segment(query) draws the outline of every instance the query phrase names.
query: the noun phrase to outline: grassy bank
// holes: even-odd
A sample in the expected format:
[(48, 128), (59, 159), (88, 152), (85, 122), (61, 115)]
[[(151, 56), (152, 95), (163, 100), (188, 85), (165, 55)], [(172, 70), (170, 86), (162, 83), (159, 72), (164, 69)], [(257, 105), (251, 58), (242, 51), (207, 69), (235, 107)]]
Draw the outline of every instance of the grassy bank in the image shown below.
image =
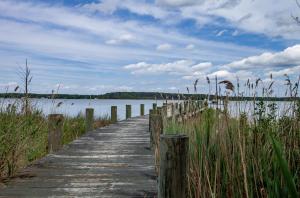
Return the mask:
[(300, 187), (300, 168), (299, 164), (300, 154), (300, 103), (291, 103), (289, 111), (292, 111), (292, 115), (278, 117), (277, 110), (275, 103), (266, 103), (261, 101), (256, 103), (253, 116), (241, 111), (238, 117), (231, 117), (228, 109), (218, 110), (207, 108), (199, 117), (189, 120), (184, 123), (180, 123), (172, 121), (168, 122), (165, 129), (166, 133), (186, 133), (190, 138), (190, 150), (189, 157), (190, 161), (189, 182), (189, 190), (191, 197), (294, 197)]
[[(22, 104), (13, 104), (6, 107), (2, 107), (0, 110), (0, 180), (14, 175), (19, 169), (44, 156), (47, 154), (47, 137), (48, 139), (47, 117), (40, 111), (33, 108), (29, 111), (18, 110), (18, 105), (23, 106)], [(84, 116), (79, 114), (77, 117), (65, 117), (63, 125), (63, 144), (66, 144), (77, 138), (85, 133), (85, 120)], [(101, 127), (109, 124), (110, 121), (109, 117), (102, 117), (96, 119), (94, 123), (95, 128)]]

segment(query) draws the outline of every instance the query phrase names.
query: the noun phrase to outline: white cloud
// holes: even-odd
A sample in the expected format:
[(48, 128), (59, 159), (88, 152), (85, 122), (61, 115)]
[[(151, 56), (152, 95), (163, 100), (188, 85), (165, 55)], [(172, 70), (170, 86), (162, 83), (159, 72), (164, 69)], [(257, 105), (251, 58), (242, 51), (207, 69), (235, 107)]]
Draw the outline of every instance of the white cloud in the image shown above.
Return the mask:
[(83, 9), (84, 8), (94, 11), (99, 11), (106, 14), (111, 14), (117, 10), (118, 9), (126, 9), (133, 13), (135, 13), (141, 15), (150, 15), (158, 19), (166, 19), (172, 15), (172, 12), (169, 12), (169, 11), (158, 6), (154, 6), (153, 4), (147, 3), (143, 0), (103, 0), (105, 1), (94, 2), (87, 4), (83, 5)]
[[(120, 67), (126, 63), (137, 63), (126, 69), (132, 73), (151, 74), (169, 74), (160, 79), (165, 83), (175, 77), (179, 82), (180, 77), (193, 79), (205, 76), (221, 70), (225, 70), (235, 76), (237, 67), (219, 69), (219, 65), (262, 53), (264, 50), (253, 47), (247, 47), (234, 44), (204, 40), (198, 37), (188, 36), (179, 32), (172, 28), (167, 28), (156, 23), (152, 24), (129, 20), (119, 20), (115, 18), (96, 14), (89, 9), (79, 6), (72, 8), (59, 5), (53, 5), (42, 3), (31, 3), (19, 1), (0, 0), (0, 54), (2, 58), (0, 67), (2, 72), (1, 77), (1, 84), (12, 81), (17, 81), (13, 75), (18, 64), (28, 58), (32, 63), (33, 72), (37, 72), (33, 79), (38, 85), (42, 82), (49, 81), (54, 85), (59, 82), (69, 86), (63, 87), (70, 92), (78, 90), (87, 93), (88, 89), (81, 86), (75, 88), (68, 85), (79, 81), (88, 83), (94, 81), (99, 84), (111, 78), (112, 74), (118, 73), (118, 83), (127, 84), (128, 73), (120, 72)], [(178, 8), (160, 7), (141, 1), (123, 1), (123, 7), (141, 15), (152, 15), (160, 19), (171, 19), (180, 14), (180, 18), (194, 18), (202, 23), (206, 23), (214, 14), (208, 16), (200, 9), (195, 11), (187, 4), (183, 7)], [(120, 5), (113, 5), (117, 1), (105, 1), (108, 7), (102, 9), (110, 11), (106, 14), (114, 12)], [(299, 50), (290, 56), (285, 56), (287, 61), (281, 60), (282, 64), (298, 59)], [(164, 52), (153, 50), (158, 44), (162, 44), (159, 50), (165, 50)], [(218, 72), (225, 77), (231, 75), (225, 72)], [(134, 85), (129, 85), (123, 89), (131, 88), (136, 89)], [(158, 64), (149, 63), (150, 60), (155, 60)], [(258, 62), (249, 63), (251, 67)], [(173, 85), (166, 84), (165, 89)], [(214, 61), (214, 66), (208, 61)], [(149, 90), (156, 85), (152, 84)], [(278, 54), (269, 52), (272, 55)], [(135, 2), (140, 3), (135, 6)], [(32, 90), (42, 90), (38, 88)], [(245, 64), (248, 65), (249, 59)], [(96, 90), (105, 90), (99, 88)], [(269, 62), (273, 60), (274, 56)]]
[(209, 75), (211, 77), (217, 76), (221, 78), (231, 78), (233, 74), (230, 72), (226, 70), (221, 70), (214, 72)]
[(212, 63), (208, 62), (207, 62), (196, 64), (192, 61), (186, 60), (178, 60), (178, 61), (166, 63), (158, 64), (150, 64), (145, 62), (141, 62), (124, 66), (124, 69), (129, 70), (130, 70), (132, 74), (142, 74), (147, 75), (160, 74), (164, 74), (164, 73), (172, 75), (176, 75), (185, 76), (189, 75), (194, 76), (200, 75), (200, 73), (206, 71), (212, 67)]
[(290, 75), (298, 75), (299, 77), (300, 73), (300, 65), (297, 66), (288, 68), (279, 70), (278, 71), (274, 70), (271, 71), (266, 74), (266, 76), (270, 76), (270, 74), (272, 74), (274, 78), (275, 77), (283, 77), (285, 74)]
[(185, 47), (187, 50), (191, 50), (195, 48), (195, 45), (191, 44), (189, 44)]
[(173, 46), (167, 43), (164, 44), (161, 44), (156, 47), (157, 50), (160, 51), (167, 51), (171, 49), (172, 47)]
[(280, 1), (275, 4), (272, 0), (255, 1), (251, 0), (242, 0), (238, 1), (226, 0), (216, 1), (206, 0), (203, 4), (195, 5), (191, 7), (184, 7), (181, 9), (186, 11), (184, 12), (195, 12), (224, 18), (233, 25), (238, 28), (249, 32), (258, 33), (262, 33), (272, 37), (281, 36), (285, 38), (292, 39), (299, 39), (300, 30), (297, 24), (291, 19), (290, 15), (293, 13), (299, 13), (298, 7), (296, 5), (294, 1)]
[(221, 70), (223, 69), (216, 71), (207, 75), (208, 77), (213, 78), (216, 76), (217, 76), (219, 80), (225, 79), (223, 80), (229, 80), (233, 82), (236, 82), (234, 81), (238, 78), (240, 79), (238, 80), (245, 81), (249, 79), (255, 79), (255, 75), (250, 71), (231, 71), (233, 72), (226, 70)]
[(111, 0), (107, 1), (103, 1), (99, 3), (100, 2), (94, 2), (87, 4), (83, 5), (84, 8), (89, 9), (95, 11), (99, 11), (103, 13), (110, 14), (112, 14), (117, 9), (119, 4), (120, 4), (120, 0)]
[(225, 29), (220, 31), (215, 35), (218, 37), (222, 36), (223, 34), (227, 32), (227, 30)]
[(134, 13), (141, 15), (149, 15), (162, 20), (165, 22), (170, 21), (180, 21), (184, 19), (195, 19), (200, 25), (209, 24), (216, 24), (220, 26), (224, 25), (215, 20), (218, 17), (225, 19), (230, 25), (249, 32), (256, 33), (262, 33), (268, 36), (273, 37), (281, 36), (288, 39), (299, 39), (300, 30), (296, 22), (291, 18), (291, 14), (297, 15), (299, 13), (299, 9), (294, 1), (279, 1), (275, 3), (271, 0), (256, 1), (252, 0), (169, 0), (156, 0), (156, 4), (153, 4), (143, 0), (135, 0), (131, 1), (127, 0), (104, 0), (99, 3), (94, 3), (88, 4), (85, 6), (103, 12), (107, 12), (111, 13), (119, 8), (127, 9)]
[(123, 34), (125, 35), (121, 35), (119, 39), (122, 41), (127, 41), (125, 42), (132, 41), (134, 38), (134, 36), (130, 34)]
[(105, 42), (107, 44), (111, 45), (122, 44), (134, 41), (134, 39), (135, 39), (133, 35), (129, 34), (125, 34), (121, 35), (119, 38), (115, 39), (112, 39)]
[(106, 41), (106, 44), (113, 45), (117, 44), (119, 42), (117, 40), (113, 39)]
[(294, 46), (286, 48), (286, 49), (280, 52), (272, 53), (267, 52), (257, 56), (252, 56), (236, 61), (230, 63), (225, 65), (225, 67), (229, 68), (242, 69), (248, 69), (259, 68), (263, 69), (277, 67), (281, 68), (294, 66), (300, 64), (300, 45), (294, 45)]
[[(0, 15), (14, 19), (12, 20), (1, 18), (0, 23), (1, 28), (0, 35), (0, 41), (6, 43), (10, 46), (17, 45), (19, 50), (28, 50), (37, 54), (48, 55), (62, 59), (70, 59), (84, 61), (97, 60), (118, 61), (143, 59), (164, 58), (164, 57), (178, 59), (186, 58), (191, 59), (209, 59), (215, 57), (215, 53), (227, 51), (228, 53), (219, 56), (218, 61), (228, 61), (243, 56), (243, 52), (248, 55), (262, 51), (258, 49), (246, 47), (220, 42), (206, 41), (180, 34), (175, 31), (167, 31), (162, 28), (149, 25), (145, 25), (131, 21), (121, 21), (105, 18), (100, 18), (80, 10), (80, 7), (72, 10), (66, 7), (52, 6), (45, 4), (34, 4), (21, 2), (5, 1), (0, 1)], [(178, 50), (172, 52), (172, 54), (164, 54), (153, 51), (153, 47), (158, 43), (166, 43), (160, 48), (168, 49), (170, 45), (179, 48), (187, 43), (192, 43), (200, 49), (191, 53)], [(129, 49), (125, 46), (118, 46), (121, 40), (125, 45), (128, 41), (133, 42), (137, 47)], [(27, 21), (30, 23), (18, 22), (20, 21)], [(113, 46), (102, 45), (105, 43)], [(51, 29), (48, 28), (51, 23)], [(18, 31), (22, 28), (22, 32)]]
[(200, 63), (192, 66), (191, 68), (195, 71), (203, 70), (211, 68), (213, 66), (211, 62), (202, 62), (204, 63)]
[(156, 4), (160, 5), (173, 6), (175, 7), (180, 6), (187, 6), (201, 3), (204, 1), (202, 0), (155, 0)]

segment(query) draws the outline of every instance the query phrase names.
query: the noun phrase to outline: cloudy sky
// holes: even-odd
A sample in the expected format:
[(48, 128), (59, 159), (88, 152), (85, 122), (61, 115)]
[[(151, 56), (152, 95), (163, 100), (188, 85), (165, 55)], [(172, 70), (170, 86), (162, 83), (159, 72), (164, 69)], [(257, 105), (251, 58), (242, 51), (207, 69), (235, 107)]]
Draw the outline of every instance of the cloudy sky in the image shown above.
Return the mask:
[(292, 79), (296, 79), (300, 73), (300, 25), (293, 20), (291, 16), (300, 16), (300, 9), (294, 0), (47, 0), (0, 0), (0, 91), (4, 92), (6, 88), (13, 89), (16, 85), (21, 83), (19, 75), (20, 68), (24, 67), (26, 58), (32, 71), (33, 78), (30, 91), (38, 93), (49, 93), (59, 85), (59, 93), (97, 94), (114, 91), (147, 91), (186, 92), (186, 85), (191, 87), (194, 80), (199, 78), (199, 92), (207, 92), (206, 76), (212, 78), (217, 75), (219, 79), (236, 81), (237, 76), (241, 82), (245, 82), (248, 78), (254, 80), (260, 78), (267, 82), (271, 72), (276, 79), (278, 96), (283, 92), (283, 86), (284, 74), (288, 74)]

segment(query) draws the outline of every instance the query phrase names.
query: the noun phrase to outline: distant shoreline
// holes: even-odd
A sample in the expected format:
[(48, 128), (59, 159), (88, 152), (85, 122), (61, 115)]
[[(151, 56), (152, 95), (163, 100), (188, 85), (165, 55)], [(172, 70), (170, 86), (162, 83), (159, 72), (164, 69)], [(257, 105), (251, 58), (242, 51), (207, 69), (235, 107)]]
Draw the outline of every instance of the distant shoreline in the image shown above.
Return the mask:
[[(44, 94), (30, 93), (29, 96), (31, 98), (35, 98), (40, 99), (44, 98), (51, 99), (121, 99), (150, 100), (166, 100), (166, 98), (170, 100), (174, 99), (175, 100), (187, 98), (197, 99), (198, 100), (202, 100), (207, 99), (208, 95), (206, 94), (185, 94), (169, 93), (147, 92), (113, 92), (109, 93), (95, 95), (91, 95), (69, 94)], [(291, 101), (300, 100), (300, 98), (298, 97), (256, 97), (255, 100), (272, 101)], [(21, 98), (26, 96), (22, 93), (0, 93), (0, 98)], [(235, 101), (251, 101), (255, 98), (251, 97), (240, 97), (232, 96), (228, 99)], [(215, 99), (215, 95), (210, 95), (210, 99), (213, 100)], [(219, 97), (221, 98), (225, 96)]]

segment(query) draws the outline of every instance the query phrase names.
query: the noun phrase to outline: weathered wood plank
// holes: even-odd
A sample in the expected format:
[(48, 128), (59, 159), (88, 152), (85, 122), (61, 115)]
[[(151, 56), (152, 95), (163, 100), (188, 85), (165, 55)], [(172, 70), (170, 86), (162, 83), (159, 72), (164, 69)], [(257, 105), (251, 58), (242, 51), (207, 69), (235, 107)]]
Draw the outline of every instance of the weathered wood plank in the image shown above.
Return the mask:
[(20, 177), (12, 180), (8, 182), (6, 187), (0, 188), (0, 197), (155, 197), (157, 193), (157, 182), (154, 169), (154, 158), (153, 153), (150, 149), (149, 126), (148, 116), (143, 117), (133, 118), (106, 127), (89, 132), (82, 137), (63, 147), (60, 151), (48, 155), (20, 172)]

